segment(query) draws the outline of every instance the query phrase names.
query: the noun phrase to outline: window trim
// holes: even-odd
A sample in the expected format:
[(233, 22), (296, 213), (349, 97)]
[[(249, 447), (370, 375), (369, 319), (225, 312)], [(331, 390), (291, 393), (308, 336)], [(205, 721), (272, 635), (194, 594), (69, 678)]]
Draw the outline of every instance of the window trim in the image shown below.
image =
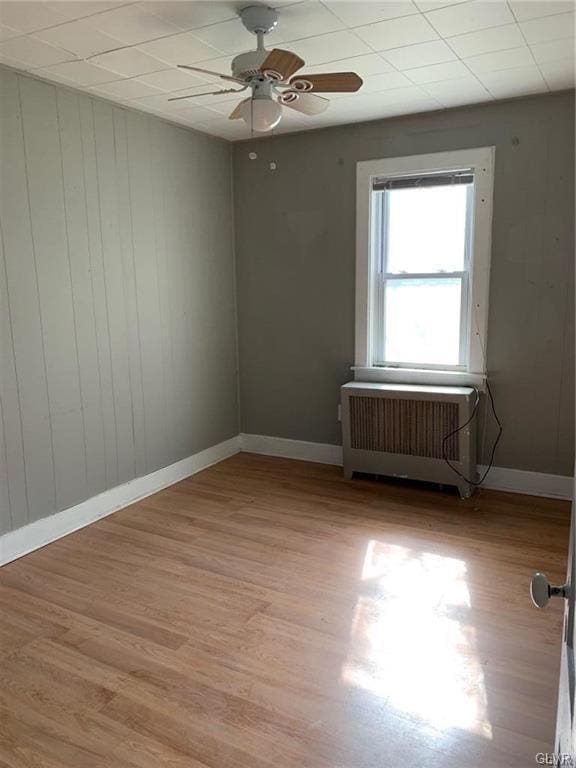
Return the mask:
[[(356, 379), (376, 381), (403, 381), (411, 383), (440, 384), (450, 382), (482, 386), (486, 375), (485, 353), (488, 321), (488, 301), (491, 247), (494, 147), (483, 147), (456, 151), (357, 162), (356, 303), (355, 362), (354, 368)], [(375, 278), (378, 255), (374, 235), (377, 218), (372, 188), (375, 178), (450, 171), (459, 168), (470, 168), (474, 173), (474, 194), (472, 234), (473, 263), (470, 271), (471, 287), (469, 307), (471, 314), (467, 339), (468, 347), (468, 361), (465, 370), (435, 366), (405, 368), (377, 366), (373, 360), (373, 331), (371, 319), (376, 306), (375, 293), (378, 282)]]

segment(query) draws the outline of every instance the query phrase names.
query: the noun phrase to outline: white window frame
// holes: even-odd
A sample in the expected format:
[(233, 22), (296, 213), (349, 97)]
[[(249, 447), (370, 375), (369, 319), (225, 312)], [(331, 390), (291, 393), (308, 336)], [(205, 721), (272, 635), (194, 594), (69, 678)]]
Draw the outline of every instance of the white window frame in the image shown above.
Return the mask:
[[(488, 321), (488, 303), (491, 249), (494, 146), (455, 151), (358, 162), (357, 167), (356, 309), (355, 376), (356, 380), (411, 383), (472, 385), (483, 388), (486, 376), (486, 363), (485, 356)], [(405, 367), (378, 365), (374, 357), (374, 313), (380, 304), (377, 299), (380, 252), (378, 238), (374, 237), (376, 214), (373, 193), (373, 184), (376, 179), (390, 179), (427, 173), (446, 172), (463, 169), (472, 170), (474, 177), (474, 186), (471, 231), (470, 235), (471, 259), (467, 328), (464, 338), (465, 363), (458, 366), (415, 366)]]

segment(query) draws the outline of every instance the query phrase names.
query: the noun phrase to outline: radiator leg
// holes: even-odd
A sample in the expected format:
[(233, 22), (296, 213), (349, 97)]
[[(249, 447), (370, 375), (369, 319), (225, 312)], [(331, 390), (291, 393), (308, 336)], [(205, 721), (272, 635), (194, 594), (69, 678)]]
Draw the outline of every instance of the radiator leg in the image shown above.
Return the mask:
[(471, 497), (474, 489), (469, 483), (463, 481), (458, 484), (458, 488), (459, 494), (461, 499), (466, 499)]
[(353, 474), (352, 470), (349, 469), (344, 467), (343, 472), (344, 479), (349, 480), (351, 480), (353, 476)]

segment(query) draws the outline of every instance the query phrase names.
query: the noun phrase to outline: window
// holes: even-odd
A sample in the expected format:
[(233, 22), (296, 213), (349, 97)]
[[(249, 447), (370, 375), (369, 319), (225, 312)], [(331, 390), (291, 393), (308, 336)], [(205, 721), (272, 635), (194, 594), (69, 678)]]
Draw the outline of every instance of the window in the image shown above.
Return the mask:
[(364, 379), (368, 370), (371, 379), (413, 382), (442, 383), (453, 381), (478, 384), (485, 373), (485, 355), (490, 245), (493, 149), (476, 150), (358, 163), (358, 221), (356, 366)]

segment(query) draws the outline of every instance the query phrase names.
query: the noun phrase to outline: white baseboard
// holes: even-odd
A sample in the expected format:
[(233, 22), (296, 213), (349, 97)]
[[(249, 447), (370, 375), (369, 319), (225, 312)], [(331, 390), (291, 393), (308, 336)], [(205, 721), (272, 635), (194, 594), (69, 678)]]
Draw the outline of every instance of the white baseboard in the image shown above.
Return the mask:
[[(342, 447), (337, 445), (310, 442), (259, 435), (242, 434), (164, 468), (104, 492), (75, 506), (37, 521), (0, 537), (0, 566), (12, 561), (92, 523), (229, 457), (240, 451), (342, 466)], [(484, 487), (492, 489), (537, 496), (564, 499), (572, 499), (574, 481), (572, 477), (553, 475), (499, 467), (494, 467), (488, 477)], [(481, 474), (485, 468), (479, 465), (478, 470)]]
[[(572, 499), (574, 481), (572, 477), (556, 475), (493, 466), (483, 486), (490, 489), (530, 495), (562, 499)], [(241, 451), (336, 465), (342, 465), (342, 446), (249, 434), (240, 434)], [(478, 471), (481, 476), (487, 468), (479, 464)]]
[[(574, 477), (557, 475), (494, 466), (491, 470), (483, 486), (490, 489), (543, 497), (573, 500)], [(486, 466), (478, 465), (478, 471), (481, 476), (486, 470)]]
[(272, 456), (302, 460), (319, 463), (342, 465), (342, 447), (337, 445), (309, 442), (283, 438), (249, 434), (240, 434), (240, 446), (242, 451)]
[(237, 436), (152, 473), (106, 491), (75, 506), (34, 522), (0, 537), (0, 566), (12, 561), (115, 512), (133, 503), (229, 457), (239, 452), (241, 439)]

